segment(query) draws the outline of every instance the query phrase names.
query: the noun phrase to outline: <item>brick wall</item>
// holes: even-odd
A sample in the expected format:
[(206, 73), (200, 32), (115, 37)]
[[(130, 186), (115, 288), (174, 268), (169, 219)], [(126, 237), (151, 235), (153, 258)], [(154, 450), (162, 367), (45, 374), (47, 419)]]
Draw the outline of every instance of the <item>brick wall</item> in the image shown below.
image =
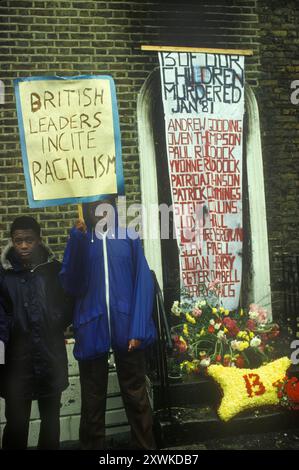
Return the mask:
[[(1, 106), (1, 152), (0, 157), (1, 173), (0, 228), (2, 237), (7, 238), (9, 224), (13, 218), (21, 213), (34, 213), (42, 224), (44, 237), (59, 254), (63, 249), (66, 233), (76, 215), (76, 207), (57, 207), (35, 210), (28, 210), (22, 167), (14, 97), (12, 85), (13, 78), (35, 75), (57, 74), (62, 76), (89, 73), (111, 74), (116, 81), (121, 126), (125, 180), (128, 202), (140, 200), (139, 170), (137, 140), (136, 105), (137, 95), (147, 76), (158, 65), (157, 54), (140, 52), (140, 44), (179, 44), (235, 47), (239, 45), (257, 50), (258, 45), (257, 36), (258, 20), (255, 10), (255, 1), (221, 2), (227, 6), (222, 7), (220, 2), (190, 2), (96, 1), (51, 1), (3, 0), (0, 4), (1, 27), (0, 40), (1, 62), (1, 79), (5, 82), (6, 104)], [(256, 84), (257, 56), (248, 59), (248, 79)]]
[(299, 57), (298, 53), (299, 37), (299, 5), (297, 1), (288, 1), (287, 2), (259, 0), (258, 9), (260, 28), (260, 74), (257, 92), (261, 118), (262, 136), (268, 229), (270, 251), (272, 299), (274, 304), (275, 311), (283, 313), (283, 292), (285, 287), (282, 282), (281, 253), (287, 253), (294, 254), (299, 252), (298, 219), (299, 194), (298, 189), (299, 123), (299, 107), (292, 104), (290, 100), (291, 91), (290, 86), (292, 81), (299, 78)]
[(294, 212), (298, 204), (298, 185), (296, 173), (296, 160), (298, 152), (298, 109), (289, 103), (289, 83), (298, 73), (296, 54), (298, 43), (298, 7), (296, 1), (287, 0), (281, 7), (281, 2), (261, 0), (234, 0), (169, 2), (155, 1), (89, 1), (1, 0), (0, 5), (1, 26), (0, 31), (1, 78), (6, 86), (6, 104), (0, 106), (1, 113), (0, 180), (1, 184), (0, 205), (1, 222), (0, 231), (4, 242), (7, 238), (9, 224), (15, 216), (21, 213), (34, 213), (42, 224), (44, 236), (58, 254), (62, 253), (67, 231), (76, 215), (76, 207), (55, 207), (32, 211), (28, 209), (22, 167), (12, 83), (13, 78), (34, 75), (72, 75), (88, 73), (111, 74), (115, 79), (117, 90), (122, 138), (124, 170), (128, 202), (140, 201), (140, 191), (136, 112), (137, 95), (146, 78), (158, 64), (157, 54), (140, 52), (140, 44), (166, 44), (196, 46), (253, 48), (254, 56), (246, 58), (246, 72), (247, 82), (254, 87), (258, 97), (261, 113), (264, 151), (269, 235), (273, 270), (273, 289), (277, 288), (280, 267), (274, 263), (275, 254), (284, 249), (298, 251), (296, 236), (298, 223), (295, 219)]

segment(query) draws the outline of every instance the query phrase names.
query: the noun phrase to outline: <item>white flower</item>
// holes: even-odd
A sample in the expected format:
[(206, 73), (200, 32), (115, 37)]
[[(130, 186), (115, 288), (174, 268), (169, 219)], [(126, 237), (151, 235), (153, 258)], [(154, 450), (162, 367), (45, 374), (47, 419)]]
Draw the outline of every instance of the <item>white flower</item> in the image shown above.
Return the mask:
[(210, 358), (204, 358), (206, 359), (202, 359), (200, 362), (200, 366), (204, 367), (208, 367), (210, 364)]
[(181, 310), (179, 307), (179, 301), (174, 301), (173, 305), (171, 309), (171, 312), (176, 316), (180, 316)]
[(249, 311), (249, 315), (250, 319), (255, 320), (256, 320), (258, 316), (258, 312), (254, 311)]
[(258, 347), (261, 343), (261, 339), (257, 337), (255, 337), (251, 339), (250, 344), (251, 347)]
[(237, 350), (239, 351), (241, 350), (241, 346), (242, 342), (240, 341), (235, 340), (231, 341), (231, 347), (233, 350)]
[(206, 301), (204, 300), (203, 300), (199, 302), (199, 307), (202, 307), (206, 305)]
[(217, 334), (217, 338), (220, 339), (225, 339), (226, 337), (224, 331), (220, 330)]
[(210, 325), (214, 326), (215, 324), (215, 322), (212, 318), (209, 323), (210, 323)]
[(216, 323), (215, 326), (215, 330), (219, 330), (221, 326), (221, 324), (220, 323)]

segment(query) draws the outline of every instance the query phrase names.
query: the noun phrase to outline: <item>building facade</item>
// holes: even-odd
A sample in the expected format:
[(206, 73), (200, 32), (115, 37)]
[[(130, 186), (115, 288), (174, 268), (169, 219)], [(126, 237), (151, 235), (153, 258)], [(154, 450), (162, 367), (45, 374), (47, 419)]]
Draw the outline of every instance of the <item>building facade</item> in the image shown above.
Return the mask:
[[(28, 207), (22, 163), (13, 86), (13, 78), (40, 75), (72, 76), (82, 74), (107, 74), (112, 76), (116, 83), (120, 120), (127, 204), (141, 202), (146, 182), (141, 174), (142, 158), (147, 158), (142, 149), (142, 128), (155, 126), (155, 105), (150, 119), (144, 111), (145, 100), (154, 100), (158, 91), (157, 78), (158, 57), (156, 52), (141, 51), (141, 45), (159, 45), (253, 49), (253, 55), (246, 58), (246, 84), (255, 101), (259, 120), (258, 126), (260, 134), (266, 216), (267, 249), (269, 253), (269, 287), (271, 291), (273, 315), (279, 317), (283, 308), (282, 253), (293, 255), (298, 253), (298, 150), (299, 145), (298, 124), (299, 105), (291, 103), (291, 83), (299, 76), (298, 41), (298, 27), (299, 5), (295, 0), (287, 0), (284, 4), (275, 0), (253, 0), (165, 2), (159, 1), (118, 1), (2, 0), (0, 5), (1, 21), (0, 33), (1, 67), (1, 79), (4, 86), (4, 103), (0, 105), (1, 118), (0, 135), (0, 208), (1, 220), (0, 225), (2, 245), (8, 240), (10, 222), (20, 214), (33, 214), (41, 223), (44, 237), (58, 255), (62, 255), (68, 232), (78, 214), (77, 206), (57, 206), (36, 210)], [(261, 223), (259, 213), (253, 213), (247, 228), (253, 233)], [(247, 284), (251, 284), (252, 268), (249, 262)], [(163, 177), (157, 176), (158, 191), (163, 182)], [(259, 252), (258, 257), (263, 265), (263, 253)], [(162, 265), (167, 252), (162, 252)], [(248, 237), (248, 245), (255, 243)], [(146, 95), (147, 86), (152, 91)]]

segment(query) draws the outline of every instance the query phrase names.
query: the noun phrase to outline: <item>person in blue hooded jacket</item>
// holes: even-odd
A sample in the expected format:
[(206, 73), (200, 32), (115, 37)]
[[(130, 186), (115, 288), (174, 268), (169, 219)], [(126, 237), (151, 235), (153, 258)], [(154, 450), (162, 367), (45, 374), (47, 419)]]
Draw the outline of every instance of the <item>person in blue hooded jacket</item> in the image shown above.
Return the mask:
[[(64, 256), (61, 278), (64, 289), (76, 298), (73, 322), (75, 339), (74, 354), (79, 363), (82, 407), (79, 435), (82, 449), (103, 449), (105, 441), (105, 414), (109, 364), (108, 360), (109, 354), (113, 350), (120, 388), (131, 431), (133, 448), (146, 449), (155, 448), (152, 430), (152, 415), (145, 384), (145, 348), (155, 341), (155, 329), (152, 317), (154, 290), (153, 278), (144, 255), (140, 239), (126, 228), (118, 227), (114, 197), (103, 201), (84, 205), (84, 222), (79, 220), (71, 230)], [(103, 208), (108, 208), (109, 216)]]

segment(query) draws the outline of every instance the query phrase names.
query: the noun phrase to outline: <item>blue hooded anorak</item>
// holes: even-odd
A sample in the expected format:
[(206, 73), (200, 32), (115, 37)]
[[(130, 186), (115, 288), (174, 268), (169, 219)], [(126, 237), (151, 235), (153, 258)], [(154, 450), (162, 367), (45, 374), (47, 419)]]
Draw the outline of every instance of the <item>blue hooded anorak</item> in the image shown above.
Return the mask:
[(119, 351), (127, 351), (129, 340), (136, 339), (141, 341), (140, 349), (144, 349), (155, 340), (155, 329), (152, 317), (154, 293), (154, 287), (153, 278), (144, 255), (140, 239), (132, 231), (131, 238), (128, 229), (123, 228), (120, 235), (118, 230), (106, 234), (105, 241), (101, 235), (96, 236), (90, 227), (86, 234), (73, 227), (68, 241), (64, 256), (62, 269), (60, 274), (63, 286), (66, 291), (75, 297), (75, 306), (73, 322), (75, 340), (74, 355), (77, 360), (84, 360), (96, 358), (112, 349)]

